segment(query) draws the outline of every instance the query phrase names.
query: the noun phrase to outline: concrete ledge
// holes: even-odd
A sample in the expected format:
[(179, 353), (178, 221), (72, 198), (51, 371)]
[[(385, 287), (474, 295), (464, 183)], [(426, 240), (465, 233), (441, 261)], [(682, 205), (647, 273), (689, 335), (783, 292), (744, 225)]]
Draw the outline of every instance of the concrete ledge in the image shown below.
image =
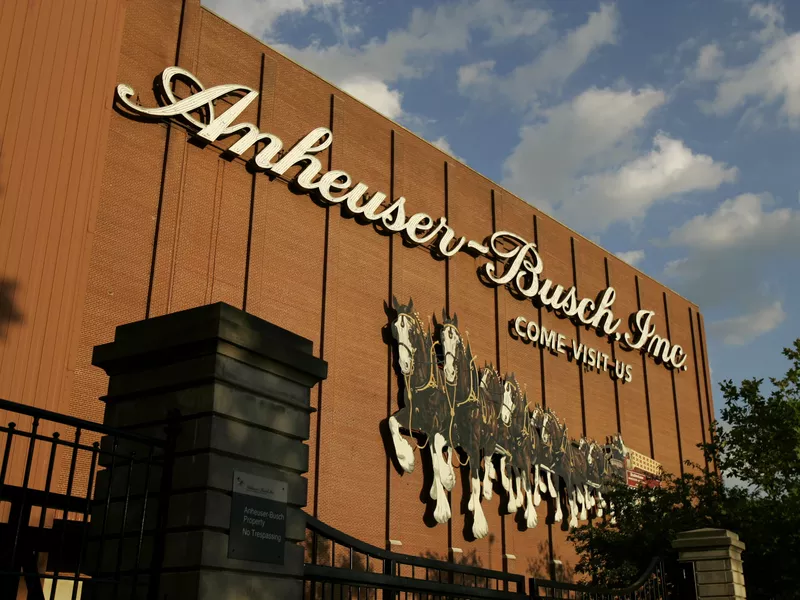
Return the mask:
[[(92, 363), (113, 376), (159, 368), (179, 357), (183, 360), (190, 358), (222, 353), (265, 370), (276, 371), (309, 387), (327, 376), (327, 363), (311, 355), (313, 345), (311, 341), (224, 303), (217, 303), (116, 327), (115, 342), (94, 347)], [(117, 392), (111, 386), (112, 394)]]
[(680, 533), (672, 544), (679, 552), (679, 561), (694, 563), (694, 576), (699, 600), (746, 598), (742, 567), (741, 554), (746, 546), (735, 533), (726, 530), (706, 528)]
[(744, 586), (744, 577), (742, 573), (730, 570), (724, 571), (700, 571), (696, 572), (696, 580), (698, 584), (727, 583), (737, 583)]
[(288, 504), (300, 507), (306, 506), (307, 501), (308, 481), (303, 475), (253, 461), (249, 461), (213, 452), (205, 452), (197, 454), (177, 456), (174, 463), (172, 489), (173, 493), (198, 489), (214, 489), (230, 492), (232, 479), (234, 470), (244, 470), (253, 475), (286, 481), (288, 485)]
[(228, 558), (228, 534), (220, 532), (207, 531), (168, 532), (165, 539), (164, 568), (168, 570), (177, 570), (199, 568), (207, 568), (279, 574), (303, 578), (304, 548), (292, 542), (285, 542), (284, 547), (284, 564), (280, 565)]
[(722, 584), (698, 584), (698, 593), (700, 598), (721, 597), (745, 597), (745, 591), (744, 586), (734, 583), (724, 583)]
[(124, 425), (126, 429), (154, 423), (166, 423), (172, 412), (177, 411), (183, 418), (205, 413), (214, 413), (261, 425), (266, 424), (274, 413), (284, 411), (290, 414), (300, 412), (306, 415), (313, 411), (310, 407), (310, 389), (276, 375), (262, 372), (263, 389), (243, 388), (228, 380), (204, 381), (183, 389), (155, 390), (146, 390), (135, 396), (120, 397), (106, 396), (107, 405), (105, 415), (105, 423), (113, 427)]
[(676, 549), (688, 549), (719, 548), (731, 546), (741, 551), (745, 549), (745, 544), (739, 540), (738, 534), (722, 529), (713, 529), (709, 528), (705, 529), (694, 530), (678, 534), (672, 545)]
[[(205, 490), (172, 496), (170, 502), (167, 521), (167, 530), (180, 530), (199, 529), (228, 530), (230, 523), (231, 495), (212, 490)], [(287, 506), (286, 530), (285, 535), (289, 541), (304, 542), (306, 534), (306, 517), (304, 512), (299, 508)]]

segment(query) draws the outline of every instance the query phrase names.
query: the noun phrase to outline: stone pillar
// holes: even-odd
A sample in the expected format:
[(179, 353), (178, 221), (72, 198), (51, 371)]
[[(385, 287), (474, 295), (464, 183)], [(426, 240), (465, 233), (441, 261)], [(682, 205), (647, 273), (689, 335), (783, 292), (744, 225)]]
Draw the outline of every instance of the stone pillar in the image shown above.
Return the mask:
[(680, 533), (673, 543), (673, 548), (679, 551), (679, 562), (693, 562), (698, 600), (744, 599), (746, 596), (741, 555), (746, 545), (740, 541), (737, 534), (723, 529), (704, 528)]
[[(312, 355), (312, 342), (226, 304), (218, 303), (117, 327), (114, 342), (94, 348), (93, 362), (110, 376), (104, 421), (107, 426), (165, 438), (165, 423), (177, 421), (167, 510), (163, 515), (163, 558), (150, 546), (142, 550), (162, 561), (158, 599), (205, 600), (302, 598), (305, 530), (306, 478), (309, 463), (310, 389), (327, 375), (327, 364)], [(231, 508), (241, 523), (248, 497), (233, 495), (234, 471), (238, 473), (236, 487), (268, 477), (281, 489), (274, 499), (286, 509), (284, 545), (271, 546), (268, 554), (259, 554), (264, 546), (250, 539), (230, 544), (242, 526), (232, 527)], [(98, 474), (96, 500), (101, 506), (109, 490), (120, 489), (121, 482), (109, 481), (107, 469)], [(147, 583), (137, 580), (137, 590), (125, 589), (119, 598), (143, 597)], [(237, 550), (252, 560), (235, 558)], [(120, 493), (112, 491), (112, 498), (118, 502)], [(155, 502), (146, 505), (155, 515)], [(152, 490), (158, 486), (157, 477), (150, 484)], [(247, 510), (259, 507), (256, 499)]]

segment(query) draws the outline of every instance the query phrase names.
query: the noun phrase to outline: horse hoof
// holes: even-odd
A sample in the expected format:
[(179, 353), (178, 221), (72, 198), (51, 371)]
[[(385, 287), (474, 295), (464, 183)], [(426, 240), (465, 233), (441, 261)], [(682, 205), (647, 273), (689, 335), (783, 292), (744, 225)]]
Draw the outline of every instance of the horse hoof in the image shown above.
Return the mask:
[(491, 501), (493, 494), (491, 487), (484, 487), (483, 492), (483, 496), (486, 501)]
[(397, 447), (397, 458), (400, 465), (403, 470), (408, 473), (413, 473), (415, 466), (415, 459), (412, 447), (406, 440), (401, 439)]
[(450, 518), (449, 511), (443, 507), (438, 507), (434, 512), (434, 518), (438, 523), (443, 524), (447, 522)]

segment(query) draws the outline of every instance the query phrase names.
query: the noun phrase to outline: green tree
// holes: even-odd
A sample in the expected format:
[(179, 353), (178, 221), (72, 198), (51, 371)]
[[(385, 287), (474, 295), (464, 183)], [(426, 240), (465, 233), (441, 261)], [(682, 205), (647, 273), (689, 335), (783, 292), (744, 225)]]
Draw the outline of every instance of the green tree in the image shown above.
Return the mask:
[(782, 352), (791, 364), (784, 378), (771, 378), (767, 392), (762, 379), (745, 379), (738, 386), (728, 379), (721, 384), (724, 405), (721, 412), (723, 423), (712, 423), (710, 443), (702, 446), (711, 469), (687, 462), (688, 469), (682, 477), (663, 473), (659, 487), (630, 488), (618, 482), (609, 496), (616, 508), (616, 525), (605, 517), (576, 529), (569, 535), (580, 556), (576, 571), (589, 576), (598, 585), (621, 587), (633, 582), (654, 556), (676, 559), (670, 544), (679, 532), (702, 527), (721, 527), (737, 532), (747, 547), (743, 556), (748, 597), (752, 599), (800, 598), (800, 343), (800, 338)]

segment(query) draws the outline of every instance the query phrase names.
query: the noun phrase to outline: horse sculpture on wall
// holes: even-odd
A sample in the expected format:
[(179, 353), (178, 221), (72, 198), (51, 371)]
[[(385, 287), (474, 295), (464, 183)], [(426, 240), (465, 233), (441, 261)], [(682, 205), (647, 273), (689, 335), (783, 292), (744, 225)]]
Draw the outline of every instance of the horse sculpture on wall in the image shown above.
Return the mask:
[(575, 527), (593, 511), (596, 516), (602, 516), (606, 507), (613, 514), (613, 508), (602, 498), (613, 478), (624, 476), (626, 449), (618, 433), (605, 447), (586, 439), (570, 440), (566, 423), (561, 423), (553, 410), (529, 406), (527, 395), (512, 373), (502, 376), (490, 363), (478, 368), (468, 340), (461, 335), (456, 314), (451, 319), (443, 310), (441, 323), (425, 325), (410, 300), (404, 305), (393, 298), (394, 315), (391, 325), (398, 374), (402, 381), (401, 392), (402, 407), (387, 420), (397, 461), (403, 471), (410, 473), (415, 469), (415, 449), (406, 436), (416, 437), (421, 443), (417, 448), (430, 451), (433, 474), (429, 495), (435, 502), (434, 519), (443, 524), (453, 516), (447, 496), (456, 483), (452, 454), (457, 453), (469, 477), (467, 509), (472, 516), (472, 534), (477, 540), (488, 535), (488, 524), (480, 501), (493, 499), (493, 481), (498, 479), (507, 496), (505, 510), (512, 515), (524, 507), (523, 519), (529, 529), (538, 523), (536, 508), (545, 494), (554, 501), (554, 521), (563, 520), (562, 500), (568, 509), (568, 527)]

